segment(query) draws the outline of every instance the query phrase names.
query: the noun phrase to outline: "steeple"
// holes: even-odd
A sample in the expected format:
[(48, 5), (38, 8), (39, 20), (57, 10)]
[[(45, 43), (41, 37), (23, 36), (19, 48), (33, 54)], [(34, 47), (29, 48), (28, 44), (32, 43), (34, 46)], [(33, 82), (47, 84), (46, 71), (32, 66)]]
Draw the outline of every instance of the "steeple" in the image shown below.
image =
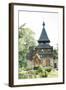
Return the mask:
[(43, 27), (40, 37), (38, 41), (40, 43), (49, 43), (50, 41), (45, 30), (45, 23), (43, 21)]

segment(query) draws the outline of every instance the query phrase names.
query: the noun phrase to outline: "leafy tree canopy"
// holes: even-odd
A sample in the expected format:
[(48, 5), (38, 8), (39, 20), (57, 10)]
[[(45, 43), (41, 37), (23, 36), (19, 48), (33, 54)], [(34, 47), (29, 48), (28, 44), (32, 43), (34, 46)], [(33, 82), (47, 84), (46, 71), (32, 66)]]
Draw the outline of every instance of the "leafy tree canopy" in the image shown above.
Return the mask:
[(18, 43), (19, 53), (19, 57), (20, 67), (21, 65), (24, 66), (25, 64), (25, 67), (27, 63), (26, 56), (29, 51), (30, 46), (31, 47), (35, 47), (36, 45), (36, 40), (34, 38), (35, 33), (29, 28), (25, 26), (27, 25), (23, 24), (19, 29), (19, 36)]

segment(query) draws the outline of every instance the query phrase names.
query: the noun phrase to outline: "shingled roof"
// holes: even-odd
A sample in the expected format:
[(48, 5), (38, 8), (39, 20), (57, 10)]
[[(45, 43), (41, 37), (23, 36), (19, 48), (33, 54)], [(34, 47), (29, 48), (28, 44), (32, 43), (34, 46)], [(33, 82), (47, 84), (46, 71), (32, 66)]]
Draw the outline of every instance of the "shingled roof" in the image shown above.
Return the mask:
[(48, 42), (49, 44), (50, 41), (48, 37), (44, 27), (45, 25), (44, 21), (43, 23), (43, 27), (40, 37), (38, 41), (40, 43), (44, 43)]
[(39, 43), (39, 45), (35, 48), (41, 48), (39, 49), (45, 48), (43, 49), (47, 48), (50, 49), (48, 48), (52, 48), (49, 44)]

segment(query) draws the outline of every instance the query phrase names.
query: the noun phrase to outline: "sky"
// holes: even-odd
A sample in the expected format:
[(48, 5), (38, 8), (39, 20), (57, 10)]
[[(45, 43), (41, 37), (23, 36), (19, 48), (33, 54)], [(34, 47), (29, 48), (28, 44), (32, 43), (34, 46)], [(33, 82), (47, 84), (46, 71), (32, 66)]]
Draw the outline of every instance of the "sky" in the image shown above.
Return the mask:
[(27, 11), (23, 10), (25, 11), (19, 11), (19, 28), (22, 24), (26, 23), (26, 27), (32, 28), (31, 29), (34, 33), (35, 31), (35, 36), (33, 37), (37, 40), (38, 40), (41, 34), (43, 26), (44, 25), (42, 25), (44, 21), (45, 23), (45, 29), (47, 33), (48, 37), (50, 40), (50, 45), (54, 47), (55, 49), (57, 47), (58, 43), (58, 27), (59, 29), (58, 24), (58, 20), (59, 22), (58, 17), (58, 13), (57, 12), (53, 13), (55, 12), (42, 12), (38, 11), (38, 12), (31, 11)]

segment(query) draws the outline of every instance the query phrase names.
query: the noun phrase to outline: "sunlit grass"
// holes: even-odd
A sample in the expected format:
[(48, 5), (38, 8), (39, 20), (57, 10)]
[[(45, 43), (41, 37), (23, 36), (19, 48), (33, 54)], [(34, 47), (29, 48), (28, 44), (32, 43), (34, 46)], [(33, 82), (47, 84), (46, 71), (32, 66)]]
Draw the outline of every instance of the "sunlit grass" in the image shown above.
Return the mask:
[(52, 77), (50, 78), (54, 77), (58, 77), (58, 71), (54, 69), (50, 72), (49, 71), (48, 77)]

